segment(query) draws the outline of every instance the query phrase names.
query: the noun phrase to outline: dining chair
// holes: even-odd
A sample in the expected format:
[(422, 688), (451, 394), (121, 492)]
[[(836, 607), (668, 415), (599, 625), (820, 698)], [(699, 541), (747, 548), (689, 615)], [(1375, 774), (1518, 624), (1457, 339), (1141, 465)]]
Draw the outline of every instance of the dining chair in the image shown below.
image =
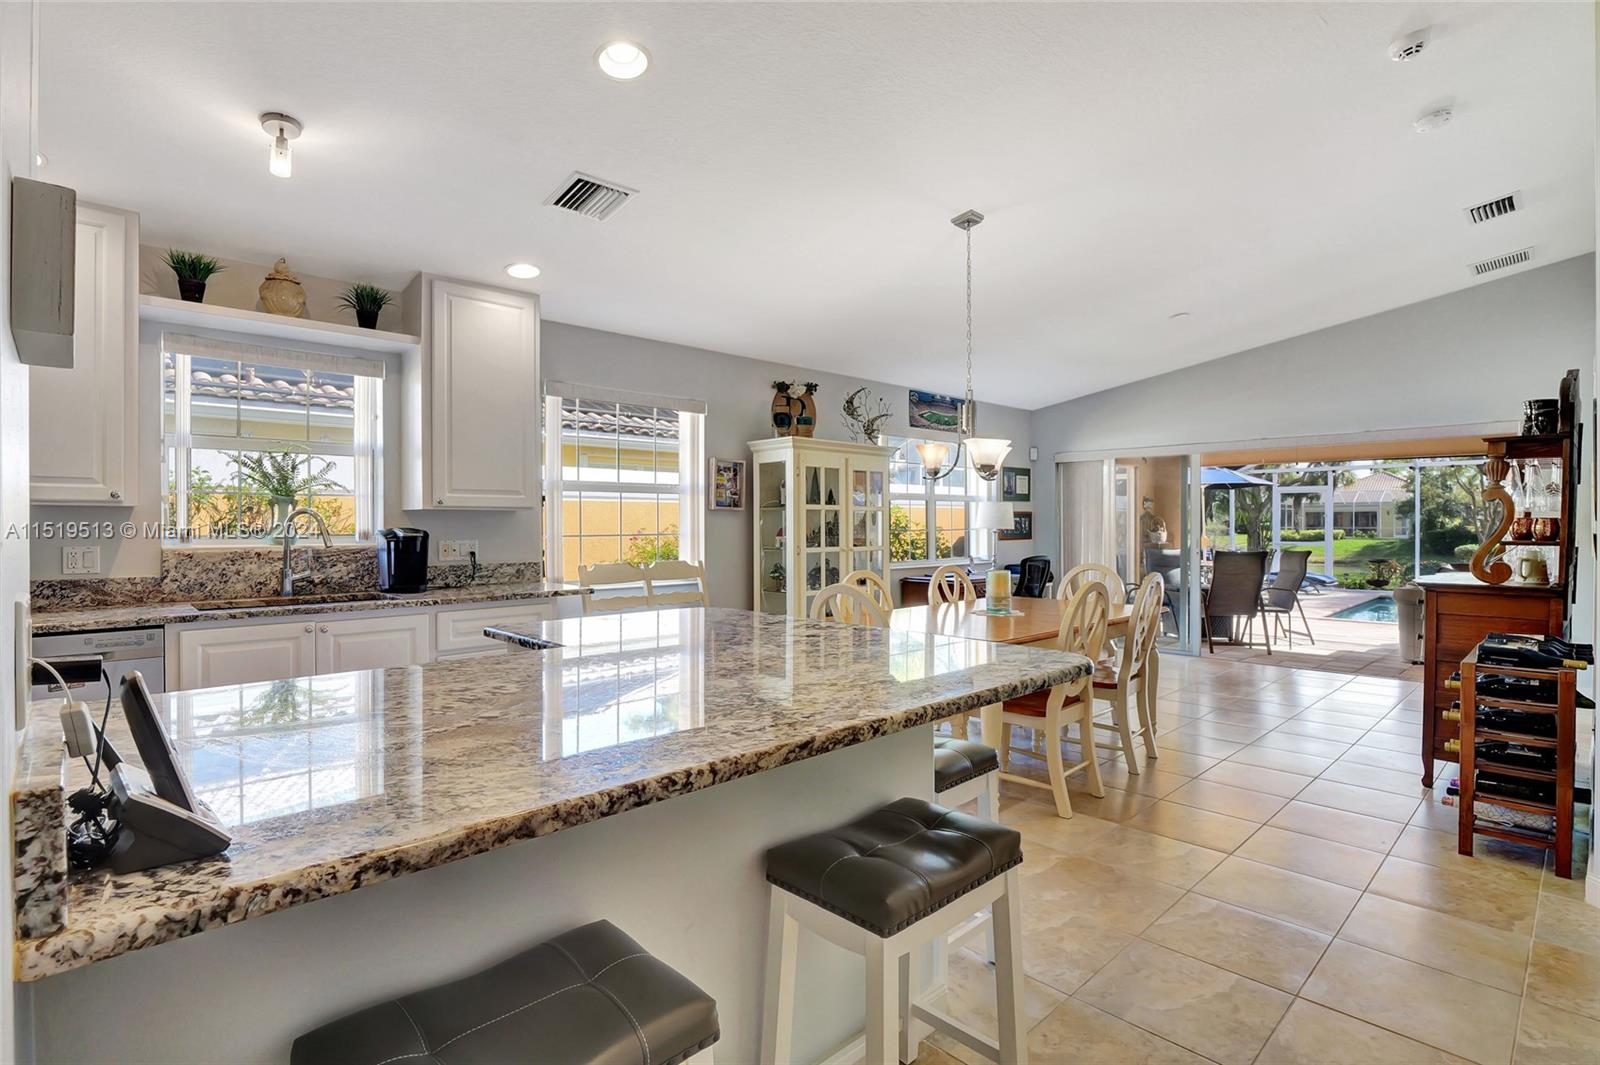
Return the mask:
[(592, 593), (582, 596), (585, 615), (645, 609), (653, 606), (649, 593), (648, 581), (644, 569), (627, 563), (601, 563), (579, 567), (579, 583), (582, 588), (638, 587), (642, 594), (634, 595), (610, 595), (598, 597)]
[[(1003, 702), (1001, 716), (1005, 738), (1000, 752), (1003, 779), (1051, 790), (1059, 817), (1068, 818), (1073, 814), (1065, 780), (1075, 773), (1086, 772), (1092, 795), (1102, 798), (1105, 794), (1095, 751), (1092, 676), (1086, 676), (1077, 681)], [(1110, 593), (1102, 582), (1090, 581), (1072, 597), (1064, 611), (1055, 642), (1051, 646), (1060, 651), (1081, 655), (1097, 663), (1105, 645), (1110, 609)], [(1049, 782), (1009, 774), (1009, 734), (1013, 725), (1028, 727), (1044, 737), (1044, 750)], [(1066, 765), (1062, 749), (1072, 723), (1078, 724), (1078, 741), (1082, 760)]]
[[(647, 595), (653, 607), (684, 606), (710, 607), (707, 573), (705, 565), (674, 559), (662, 559), (654, 562), (644, 569)], [(680, 587), (663, 590), (657, 588), (657, 584), (682, 585), (692, 582), (693, 588)]]
[(1066, 601), (1088, 582), (1096, 581), (1105, 585), (1113, 603), (1125, 603), (1128, 599), (1128, 587), (1116, 570), (1102, 563), (1082, 563), (1066, 573), (1056, 591), (1056, 598)]
[(1264, 589), (1262, 595), (1264, 612), (1271, 616), (1281, 632), (1285, 633), (1291, 650), (1293, 645), (1292, 611), (1298, 610), (1307, 639), (1315, 646), (1315, 641), (1299, 597), (1299, 591), (1307, 574), (1311, 552), (1307, 550), (1284, 550), (1280, 552), (1278, 570), (1272, 583)]
[(1213, 618), (1228, 618), (1233, 626), (1233, 642), (1237, 642), (1237, 618), (1246, 619), (1246, 646), (1252, 646), (1253, 620), (1259, 615), (1263, 623), (1263, 636), (1267, 653), (1271, 654), (1270, 630), (1263, 603), (1262, 588), (1267, 566), (1268, 552), (1262, 551), (1218, 551), (1214, 553), (1211, 583), (1206, 595), (1203, 612), (1207, 620), (1206, 634), (1208, 649), (1214, 654), (1214, 627), (1209, 620)]
[(961, 567), (954, 565), (944, 565), (937, 568), (930, 577), (929, 598), (930, 605), (945, 603), (975, 603), (978, 597), (975, 587), (968, 574)]
[(1092, 684), (1095, 699), (1110, 703), (1112, 715), (1111, 722), (1096, 721), (1094, 727), (1116, 733), (1120, 742), (1096, 745), (1121, 752), (1131, 776), (1140, 773), (1134, 745), (1134, 737), (1142, 737), (1148, 759), (1156, 759), (1158, 755), (1155, 743), (1154, 707), (1158, 674), (1156, 643), (1159, 635), (1165, 586), (1159, 573), (1149, 573), (1136, 590), (1127, 631), (1116, 654), (1096, 668)]
[(852, 625), (883, 627), (887, 624), (885, 615), (867, 593), (856, 587), (841, 583), (825, 587), (816, 594), (810, 609), (810, 618), (815, 621), (836, 621)]
[(879, 573), (865, 569), (858, 569), (846, 574), (840, 583), (858, 588), (865, 592), (886, 616), (894, 610), (893, 600), (888, 584)]

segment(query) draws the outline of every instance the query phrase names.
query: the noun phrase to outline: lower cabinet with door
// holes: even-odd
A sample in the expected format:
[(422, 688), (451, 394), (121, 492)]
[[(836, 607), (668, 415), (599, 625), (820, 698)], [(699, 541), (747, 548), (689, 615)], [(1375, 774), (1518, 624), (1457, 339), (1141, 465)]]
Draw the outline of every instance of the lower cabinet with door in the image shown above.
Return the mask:
[(423, 614), (374, 614), (354, 618), (278, 621), (242, 625), (182, 627), (168, 641), (169, 655), (176, 655), (177, 663), (168, 662), (168, 676), (177, 678), (168, 686), (182, 690), (346, 671), (421, 664), (431, 660), (430, 616)]

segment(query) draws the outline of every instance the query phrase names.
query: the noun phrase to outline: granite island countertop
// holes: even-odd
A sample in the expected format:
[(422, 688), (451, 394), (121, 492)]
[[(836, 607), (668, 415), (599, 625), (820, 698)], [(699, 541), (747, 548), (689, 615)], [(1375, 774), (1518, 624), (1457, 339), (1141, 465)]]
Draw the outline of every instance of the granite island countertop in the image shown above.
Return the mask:
[[(694, 608), (573, 618), (544, 624), (528, 635), (560, 646), (495, 657), (170, 693), (157, 699), (196, 791), (230, 827), (235, 841), (224, 856), (120, 876), (99, 871), (66, 877), (49, 842), (53, 827), (17, 838), (19, 869), (31, 852), (27, 926), (39, 933), (15, 942), (15, 978), (29, 982), (115, 956), (581, 825), (1082, 677), (1093, 667), (1082, 656), (921, 633), (827, 624), (738, 610)], [(36, 702), (13, 800), (16, 809), (59, 812), (63, 785), (56, 703)], [(126, 757), (133, 745), (115, 726), (109, 731)], [(64, 893), (52, 927), (50, 891)], [(75, 787), (83, 767), (71, 766), (64, 786)]]
[[(327, 613), (354, 613), (547, 598), (588, 594), (588, 590), (572, 584), (537, 581), (469, 585), (409, 594), (372, 592), (373, 598), (341, 602), (311, 602), (275, 606), (202, 610), (193, 602), (153, 602), (139, 605), (93, 606), (36, 612), (32, 616), (33, 635), (44, 635), (194, 623), (198, 622), (298, 616)], [(314, 599), (316, 591), (306, 593)]]

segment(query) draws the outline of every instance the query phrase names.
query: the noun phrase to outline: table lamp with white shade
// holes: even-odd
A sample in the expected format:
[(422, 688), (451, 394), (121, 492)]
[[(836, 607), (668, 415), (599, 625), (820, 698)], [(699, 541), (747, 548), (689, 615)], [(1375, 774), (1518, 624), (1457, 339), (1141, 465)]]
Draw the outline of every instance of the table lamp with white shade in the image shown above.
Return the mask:
[(1013, 505), (1009, 502), (981, 501), (974, 505), (971, 524), (974, 529), (988, 531), (991, 567), (985, 578), (987, 606), (992, 610), (1009, 610), (1011, 594), (1011, 573), (1000, 566), (997, 559), (997, 537), (1000, 530), (1013, 528), (1015, 520)]

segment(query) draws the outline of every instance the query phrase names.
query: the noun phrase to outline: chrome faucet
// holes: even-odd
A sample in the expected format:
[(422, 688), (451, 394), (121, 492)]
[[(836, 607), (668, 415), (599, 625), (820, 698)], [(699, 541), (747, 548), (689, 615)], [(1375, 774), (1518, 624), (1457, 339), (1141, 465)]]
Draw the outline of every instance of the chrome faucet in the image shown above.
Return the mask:
[(294, 595), (294, 580), (304, 578), (309, 579), (313, 576), (310, 571), (297, 573), (292, 571), (291, 550), (297, 538), (295, 527), (296, 519), (303, 514), (314, 519), (325, 547), (332, 548), (332, 543), (324, 519), (319, 513), (309, 508), (301, 507), (290, 512), (285, 519), (282, 532), (284, 547), (281, 575), (280, 593), (284, 598)]

